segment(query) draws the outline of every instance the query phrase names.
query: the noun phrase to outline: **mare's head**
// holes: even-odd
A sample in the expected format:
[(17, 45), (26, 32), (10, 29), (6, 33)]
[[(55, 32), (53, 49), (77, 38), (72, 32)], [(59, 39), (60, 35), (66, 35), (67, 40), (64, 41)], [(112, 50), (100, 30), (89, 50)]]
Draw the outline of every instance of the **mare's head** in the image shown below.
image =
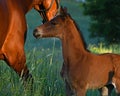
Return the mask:
[[(36, 1), (39, 3), (35, 4), (34, 8), (38, 11), (43, 19), (43, 23), (52, 19), (54, 18), (52, 17), (55, 17), (59, 12), (60, 7), (59, 6), (60, 0), (40, 0)], [(40, 2), (38, 2), (38, 1), (39, 1)]]
[(67, 30), (70, 23), (72, 21), (70, 16), (66, 11), (66, 9), (62, 9), (61, 7), (60, 15), (56, 16), (55, 18), (50, 21), (45, 23), (45, 24), (42, 25), (37, 27), (34, 31), (33, 35), (37, 38), (41, 38), (42, 36), (42, 38), (47, 37), (57, 37), (61, 39), (62, 39), (64, 33), (66, 33), (66, 29)]

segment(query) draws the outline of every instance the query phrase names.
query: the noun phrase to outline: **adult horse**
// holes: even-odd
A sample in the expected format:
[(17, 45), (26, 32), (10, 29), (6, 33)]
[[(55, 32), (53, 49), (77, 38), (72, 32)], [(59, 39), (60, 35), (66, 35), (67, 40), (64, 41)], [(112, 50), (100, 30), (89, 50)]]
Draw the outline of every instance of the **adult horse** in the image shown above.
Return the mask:
[(32, 77), (25, 63), (26, 63), (26, 59), (24, 49), (24, 45), (26, 37), (27, 27), (26, 20), (25, 16), (27, 12), (33, 8), (34, 8), (39, 12), (42, 17), (44, 21), (47, 21), (51, 19), (57, 14), (59, 5), (59, 0), (0, 0), (0, 60), (3, 60), (21, 76), (24, 80), (25, 82), (30, 76), (30, 78)]
[(87, 50), (85, 44), (84, 40), (79, 29), (77, 25), (70, 15), (63, 10), (64, 11), (60, 14), (62, 15), (57, 16), (49, 22), (45, 23), (45, 24), (38, 27), (34, 30), (34, 35), (36, 38), (45, 37), (56, 37), (61, 39), (62, 43), (63, 57), (64, 61), (62, 69), (61, 74), (65, 82), (66, 86), (66, 90), (67, 96), (85, 96), (88, 89), (96, 89), (100, 88), (104, 86), (113, 84), (114, 85), (116, 90), (117, 90), (118, 96), (120, 96), (120, 55), (116, 54), (109, 53), (103, 54), (94, 54)]

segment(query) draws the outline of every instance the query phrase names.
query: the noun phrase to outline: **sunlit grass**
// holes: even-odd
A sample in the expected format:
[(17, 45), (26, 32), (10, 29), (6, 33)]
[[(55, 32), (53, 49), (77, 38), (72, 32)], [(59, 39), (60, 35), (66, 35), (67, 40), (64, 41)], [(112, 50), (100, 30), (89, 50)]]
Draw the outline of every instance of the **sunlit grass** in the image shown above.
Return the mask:
[(89, 45), (89, 50), (90, 50), (94, 53), (100, 53), (98, 54), (105, 53), (112, 53), (112, 49), (110, 48), (108, 48), (104, 47), (103, 43), (100, 43), (100, 44), (96, 46), (97, 45)]
[(103, 43), (99, 43), (98, 45), (92, 45), (94, 44), (90, 45), (89, 46), (88, 48), (91, 52), (96, 53), (100, 53), (98, 54), (107, 53), (113, 53), (120, 54), (120, 45), (116, 44), (108, 45), (108, 46)]

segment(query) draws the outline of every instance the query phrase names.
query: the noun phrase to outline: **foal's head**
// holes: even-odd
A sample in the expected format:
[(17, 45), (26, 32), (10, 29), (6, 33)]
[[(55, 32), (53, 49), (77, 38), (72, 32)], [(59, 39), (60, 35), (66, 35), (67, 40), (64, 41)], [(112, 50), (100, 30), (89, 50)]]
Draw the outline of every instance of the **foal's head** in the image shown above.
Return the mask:
[(33, 34), (36, 38), (47, 37), (57, 37), (62, 39), (63, 34), (67, 32), (66, 30), (69, 29), (67, 27), (71, 25), (69, 25), (70, 23), (69, 22), (73, 21), (71, 20), (69, 15), (66, 11), (66, 10), (61, 8), (61, 10), (60, 15), (56, 16), (55, 18), (48, 22), (40, 26), (35, 29)]

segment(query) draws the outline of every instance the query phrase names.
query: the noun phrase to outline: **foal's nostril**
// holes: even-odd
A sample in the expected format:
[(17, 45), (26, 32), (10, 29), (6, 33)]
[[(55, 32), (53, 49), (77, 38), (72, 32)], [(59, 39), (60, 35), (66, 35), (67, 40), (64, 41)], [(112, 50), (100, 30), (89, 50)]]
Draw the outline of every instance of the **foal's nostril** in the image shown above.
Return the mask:
[(38, 29), (35, 29), (33, 32), (33, 36), (37, 37)]

